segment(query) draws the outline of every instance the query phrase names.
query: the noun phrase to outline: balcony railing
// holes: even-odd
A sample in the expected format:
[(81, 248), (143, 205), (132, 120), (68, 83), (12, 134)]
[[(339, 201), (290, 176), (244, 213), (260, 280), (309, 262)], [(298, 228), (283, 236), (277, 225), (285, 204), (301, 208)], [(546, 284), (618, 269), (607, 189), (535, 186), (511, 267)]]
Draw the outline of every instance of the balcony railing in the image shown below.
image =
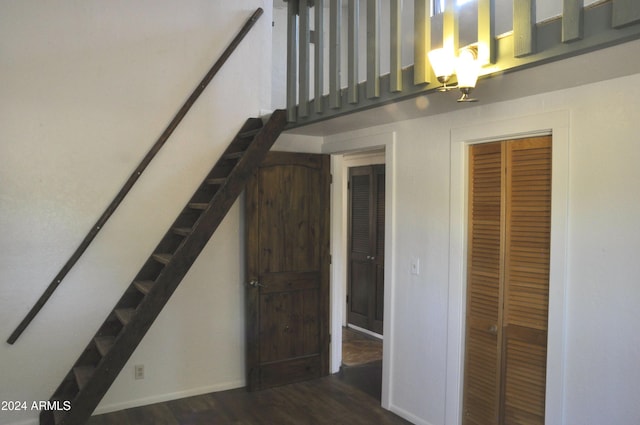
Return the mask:
[[(460, 47), (474, 46), (481, 65), (480, 77), (515, 70), (565, 58), (640, 38), (640, 0), (604, 0), (584, 6), (584, 0), (563, 0), (562, 15), (542, 22), (536, 22), (536, 0), (475, 0), (459, 5), (459, 0), (438, 0), (435, 15), (430, 0), (288, 0), (287, 109), (290, 126), (299, 126), (427, 93), (442, 87), (435, 76), (427, 55), (430, 50), (444, 46), (457, 52)], [(495, 2), (507, 3), (512, 10), (512, 22), (504, 23)], [(413, 63), (403, 67), (403, 54), (409, 56), (413, 51)], [(497, 23), (503, 34), (496, 36), (496, 15), (502, 19)], [(381, 76), (381, 60), (388, 72)]]

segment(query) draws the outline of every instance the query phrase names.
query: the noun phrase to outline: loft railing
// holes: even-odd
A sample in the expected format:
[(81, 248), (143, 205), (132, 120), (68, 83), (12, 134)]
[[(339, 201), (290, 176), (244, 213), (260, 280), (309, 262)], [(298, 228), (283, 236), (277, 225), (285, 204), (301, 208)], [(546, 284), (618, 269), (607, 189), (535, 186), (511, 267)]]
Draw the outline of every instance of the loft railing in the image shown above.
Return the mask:
[[(562, 0), (563, 11), (561, 16), (542, 22), (535, 22), (536, 0), (506, 0), (501, 3), (512, 1), (513, 15), (512, 26), (502, 35), (496, 36), (496, 0), (475, 0), (463, 3), (457, 0), (435, 0), (435, 6), (428, 0), (288, 0), (287, 103), (287, 115), (291, 128), (428, 93), (441, 87), (432, 70), (427, 55), (430, 50), (444, 46), (442, 41), (455, 51), (468, 45), (476, 46), (482, 66), (480, 77), (537, 65), (640, 38), (640, 0), (603, 0), (584, 7), (584, 0)], [(402, 26), (407, 26), (405, 8), (412, 8), (413, 32), (407, 35)], [(413, 50), (414, 64), (402, 68), (402, 51)], [(380, 76), (381, 57), (388, 58), (389, 72)], [(359, 59), (366, 56), (366, 72), (359, 73)], [(381, 44), (381, 21), (388, 36), (389, 40)], [(362, 24), (366, 27), (366, 37), (359, 36)], [(381, 15), (381, 4), (389, 14)], [(365, 5), (366, 12), (362, 12), (360, 5)], [(325, 38), (329, 45), (325, 48)]]
[(10, 336), (7, 342), (12, 345), (18, 338), (46, 303), (68, 273), (80, 258), (131, 189), (149, 164), (171, 135), (216, 74), (264, 12), (262, 8), (258, 8), (249, 18), (231, 42), (194, 90), (176, 114), (169, 124), (131, 175), (113, 200), (90, 230), (81, 243), (22, 321)]

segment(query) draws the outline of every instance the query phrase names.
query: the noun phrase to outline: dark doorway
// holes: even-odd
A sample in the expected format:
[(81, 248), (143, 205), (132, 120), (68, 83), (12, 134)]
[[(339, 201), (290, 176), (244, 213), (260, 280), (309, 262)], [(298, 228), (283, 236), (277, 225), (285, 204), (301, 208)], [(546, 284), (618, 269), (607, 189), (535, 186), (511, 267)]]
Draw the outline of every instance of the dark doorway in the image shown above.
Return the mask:
[(381, 335), (383, 334), (384, 277), (385, 207), (385, 164), (349, 168), (349, 192), (348, 221), (349, 230), (348, 247), (347, 315), (347, 321), (349, 325)]

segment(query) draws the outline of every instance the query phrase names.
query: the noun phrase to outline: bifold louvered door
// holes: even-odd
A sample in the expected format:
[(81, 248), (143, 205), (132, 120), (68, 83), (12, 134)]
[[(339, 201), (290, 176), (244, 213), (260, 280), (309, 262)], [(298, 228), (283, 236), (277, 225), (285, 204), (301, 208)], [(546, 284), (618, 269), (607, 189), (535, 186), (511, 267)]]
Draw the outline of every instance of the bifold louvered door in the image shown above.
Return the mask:
[(551, 136), (540, 137), (476, 145), (470, 147), (469, 248), (468, 257), (466, 346), (464, 388), (464, 425), (518, 424), (543, 424), (545, 399), (551, 197)]
[(354, 167), (349, 169), (349, 237), (348, 308), (348, 323), (379, 334), (383, 334), (384, 265), (385, 165), (380, 165)]

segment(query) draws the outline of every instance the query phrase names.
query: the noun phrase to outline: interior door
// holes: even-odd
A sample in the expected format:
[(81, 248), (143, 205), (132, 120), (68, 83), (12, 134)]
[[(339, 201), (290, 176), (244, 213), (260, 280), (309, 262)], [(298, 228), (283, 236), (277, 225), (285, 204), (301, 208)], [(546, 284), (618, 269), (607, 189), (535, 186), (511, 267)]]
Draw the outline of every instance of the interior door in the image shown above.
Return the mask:
[(246, 190), (246, 253), (247, 275), (246, 304), (247, 354), (247, 385), (250, 391), (323, 376), (329, 372), (329, 268), (330, 160), (328, 155), (270, 152), (264, 162), (255, 172)]
[(385, 170), (385, 165), (353, 167), (349, 169), (349, 264), (347, 292), (348, 323), (379, 334), (383, 333), (384, 278)]

